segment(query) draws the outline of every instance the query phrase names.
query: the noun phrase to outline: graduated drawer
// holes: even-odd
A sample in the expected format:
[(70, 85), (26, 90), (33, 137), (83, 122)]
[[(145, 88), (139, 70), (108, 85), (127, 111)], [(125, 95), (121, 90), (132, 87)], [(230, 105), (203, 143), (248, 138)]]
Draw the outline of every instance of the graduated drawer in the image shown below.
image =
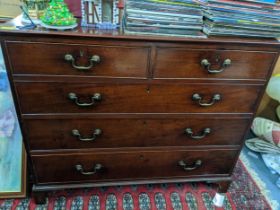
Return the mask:
[[(211, 118), (208, 116), (201, 116), (200, 118), (190, 117), (175, 119), (166, 118), (160, 119), (143, 119), (139, 118), (119, 119), (111, 118), (101, 119), (97, 118), (85, 119), (56, 119), (58, 120), (44, 119), (39, 120), (35, 119), (24, 120), (24, 125), (31, 150), (75, 149), (88, 148), (108, 148), (131, 147), (144, 147), (167, 146), (193, 146), (216, 145), (240, 145), (243, 139), (244, 134), (248, 126), (250, 119), (246, 118), (230, 117)], [(231, 137), (234, 133), (234, 138)]]
[(206, 78), (211, 79), (215, 78), (232, 79), (265, 79), (278, 54), (271, 52), (267, 52), (232, 50), (214, 50), (208, 49), (204, 50), (169, 48), (158, 48), (156, 62), (154, 69), (154, 78)]
[[(90, 45), (66, 44), (40, 43), (34, 43), (30, 42), (26, 43), (22, 42), (6, 42), (13, 74), (35, 74), (58, 75), (76, 75), (85, 76), (108, 77), (146, 77), (147, 75), (149, 49), (144, 47), (114, 46)], [(72, 55), (73, 62), (65, 59), (68, 55), (68, 59), (70, 59)], [(89, 69), (78, 69), (82, 67)]]
[(201, 176), (224, 175), (229, 174), (238, 154), (237, 150), (217, 150), (212, 149), (208, 150), (186, 150), (138, 151), (102, 152), (74, 153), (68, 154), (57, 154), (33, 155), (32, 158), (35, 168), (37, 183), (41, 184), (46, 183), (59, 183), (92, 181), (97, 182), (118, 180), (119, 181), (126, 180), (162, 178)]
[[(262, 85), (257, 85), (201, 84), (184, 84), (172, 85), (164, 84), (160, 85), (128, 84), (112, 84), (108, 85), (98, 84), (80, 84), (58, 83), (39, 83), (17, 82), (15, 84), (22, 113), (116, 113), (212, 113), (251, 113), (255, 110), (256, 100), (261, 92)], [(200, 106), (202, 105), (213, 104), (208, 106)], [(198, 97), (202, 97), (200, 101)]]

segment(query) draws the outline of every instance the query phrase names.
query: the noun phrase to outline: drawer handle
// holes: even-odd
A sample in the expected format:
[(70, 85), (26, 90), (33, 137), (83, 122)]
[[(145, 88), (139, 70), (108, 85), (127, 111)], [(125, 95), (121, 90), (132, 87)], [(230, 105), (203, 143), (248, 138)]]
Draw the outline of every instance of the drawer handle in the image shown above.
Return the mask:
[(103, 167), (102, 165), (98, 163), (99, 164), (95, 164), (93, 168), (93, 171), (87, 171), (89, 172), (84, 171), (84, 170), (83, 166), (79, 164), (77, 165), (75, 165), (76, 170), (82, 174), (83, 175), (90, 176), (88, 175), (93, 175), (95, 174), (103, 168)]
[(81, 141), (93, 141), (99, 136), (102, 134), (102, 130), (100, 129), (95, 129), (93, 132), (92, 137), (88, 138), (86, 138), (82, 137), (80, 133), (77, 129), (73, 129), (72, 131), (72, 135), (75, 137), (76, 137)]
[(70, 93), (69, 92), (68, 97), (70, 100), (75, 102), (75, 104), (81, 107), (87, 107), (95, 105), (96, 102), (101, 101), (102, 98), (100, 93), (96, 93), (91, 96), (91, 102), (89, 103), (84, 103), (80, 102), (79, 98), (78, 97), (75, 93)]
[(66, 54), (64, 57), (65, 60), (69, 62), (71, 62), (73, 68), (74, 68), (81, 71), (87, 70), (91, 69), (94, 65), (96, 63), (100, 63), (101, 59), (100, 60), (100, 56), (96, 55), (93, 55), (89, 60), (89, 65), (87, 66), (80, 66), (76, 64), (76, 61), (72, 54)]
[(211, 129), (209, 128), (202, 129), (204, 130), (200, 132), (202, 133), (199, 135), (194, 135), (194, 134), (191, 128), (186, 128), (185, 130), (185, 134), (192, 138), (192, 139), (199, 140), (204, 138), (209, 134), (211, 133)]
[(193, 93), (192, 100), (197, 101), (198, 101), (199, 105), (205, 107), (211, 106), (215, 104), (216, 102), (221, 100), (221, 95), (219, 94), (214, 94), (212, 98), (211, 102), (207, 103), (203, 102), (203, 99), (201, 95), (197, 93), (195, 93), (194, 95)]
[(196, 169), (200, 167), (201, 165), (202, 167), (202, 161), (200, 160), (196, 160), (192, 165), (188, 165), (184, 162), (186, 161), (181, 160), (178, 162), (179, 166), (180, 166), (186, 171), (191, 171)]
[(208, 73), (215, 74), (223, 72), (226, 68), (230, 66), (232, 62), (231, 61), (230, 59), (225, 59), (222, 65), (221, 69), (217, 70), (211, 69), (210, 70), (211, 64), (207, 59), (203, 59), (201, 62), (201, 64), (206, 70), (207, 68)]

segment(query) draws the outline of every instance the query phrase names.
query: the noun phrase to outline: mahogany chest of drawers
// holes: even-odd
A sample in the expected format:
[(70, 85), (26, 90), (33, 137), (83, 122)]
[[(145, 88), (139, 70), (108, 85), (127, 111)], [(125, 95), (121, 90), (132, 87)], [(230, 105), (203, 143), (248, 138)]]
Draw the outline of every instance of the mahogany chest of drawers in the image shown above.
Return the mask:
[(29, 159), (34, 184), (33, 190), (37, 196), (37, 202), (42, 202), (42, 192), (60, 189), (109, 185), (198, 181), (217, 182), (220, 187), (220, 192), (225, 192), (230, 184), (231, 175), (243, 143), (244, 137), (251, 123), (269, 78), (279, 54), (279, 43), (274, 40), (268, 40), (225, 38), (196, 39), (146, 36), (128, 36), (119, 32), (103, 33), (97, 31), (81, 29), (69, 32), (44, 31), (39, 29), (28, 31), (1, 31), (1, 43), (6, 62)]

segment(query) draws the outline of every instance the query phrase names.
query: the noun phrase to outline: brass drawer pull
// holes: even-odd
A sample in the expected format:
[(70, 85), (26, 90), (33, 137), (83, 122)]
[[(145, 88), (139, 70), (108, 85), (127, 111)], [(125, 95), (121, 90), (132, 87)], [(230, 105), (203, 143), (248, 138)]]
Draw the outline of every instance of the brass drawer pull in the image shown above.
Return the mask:
[(202, 167), (202, 161), (200, 160), (196, 160), (193, 164), (188, 166), (185, 162), (186, 161), (180, 160), (178, 163), (178, 165), (182, 167), (185, 171), (191, 171), (196, 169), (200, 167), (201, 165)]
[(93, 55), (89, 60), (89, 65), (87, 66), (80, 66), (76, 64), (76, 61), (72, 54), (66, 54), (64, 57), (65, 60), (69, 62), (71, 62), (73, 68), (74, 68), (81, 71), (87, 70), (91, 69), (94, 65), (96, 63), (100, 63), (101, 59), (100, 60), (100, 56), (96, 55)]
[(72, 135), (75, 137), (76, 137), (81, 141), (93, 141), (99, 136), (102, 134), (102, 130), (100, 129), (95, 129), (93, 132), (92, 137), (88, 138), (86, 138), (82, 137), (80, 133), (77, 129), (73, 129), (72, 131)]
[(96, 102), (101, 101), (102, 98), (100, 93), (96, 93), (91, 96), (91, 102), (89, 103), (81, 103), (77, 95), (75, 94), (77, 93), (70, 93), (69, 92), (68, 97), (70, 100), (75, 102), (76, 104), (77, 105), (81, 107), (87, 107), (95, 105)]
[(204, 130), (200, 132), (202, 133), (199, 135), (194, 135), (194, 134), (191, 128), (186, 128), (185, 130), (185, 134), (193, 139), (198, 140), (205, 138), (207, 135), (211, 133), (211, 129), (209, 128), (202, 129)]
[(200, 94), (196, 93), (194, 95), (193, 93), (192, 100), (197, 101), (198, 101), (199, 105), (205, 107), (211, 106), (215, 104), (216, 102), (221, 100), (221, 95), (219, 94), (214, 94), (212, 98), (211, 102), (207, 103), (204, 103), (203, 100), (202, 96)]
[(93, 171), (91, 171), (85, 172), (83, 166), (79, 164), (77, 165), (75, 165), (76, 170), (82, 174), (83, 175), (90, 176), (88, 175), (93, 175), (95, 174), (103, 168), (103, 167), (102, 165), (98, 163), (99, 164), (95, 164), (93, 168)]
[(230, 66), (232, 62), (230, 59), (225, 59), (222, 65), (221, 69), (217, 70), (211, 69), (210, 70), (211, 64), (207, 59), (203, 59), (201, 62), (201, 64), (206, 70), (207, 68), (208, 73), (214, 74), (223, 72), (226, 68)]

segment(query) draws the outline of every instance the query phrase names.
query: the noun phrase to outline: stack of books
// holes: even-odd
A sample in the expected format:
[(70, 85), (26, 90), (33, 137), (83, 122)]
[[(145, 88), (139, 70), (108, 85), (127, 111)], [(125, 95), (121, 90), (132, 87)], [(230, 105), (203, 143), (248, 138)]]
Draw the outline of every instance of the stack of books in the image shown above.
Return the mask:
[(124, 16), (124, 29), (125, 33), (134, 34), (157, 35), (179, 36), (190, 37), (207, 37), (202, 33), (203, 23), (203, 12), (200, 3), (194, 0), (127, 0), (126, 2)]
[(217, 35), (228, 36), (228, 35), (252, 37), (280, 37), (280, 4), (272, 1), (241, 0), (202, 0), (204, 7), (204, 15), (205, 17), (203, 31), (208, 35)]

